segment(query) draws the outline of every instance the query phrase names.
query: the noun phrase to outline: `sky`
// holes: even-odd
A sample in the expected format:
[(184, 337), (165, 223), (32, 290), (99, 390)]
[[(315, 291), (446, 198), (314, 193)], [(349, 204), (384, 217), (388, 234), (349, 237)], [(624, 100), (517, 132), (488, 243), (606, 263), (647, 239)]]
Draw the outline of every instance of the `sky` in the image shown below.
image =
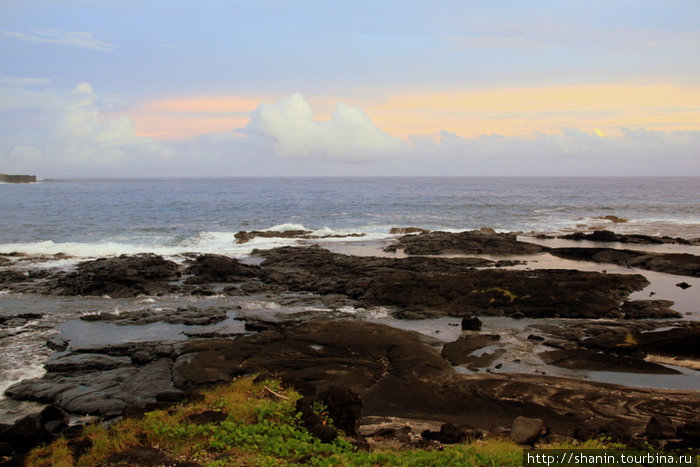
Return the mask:
[(43, 178), (214, 176), (673, 176), (700, 176), (700, 4), (697, 0), (481, 1), (206, 1), (69, 1), (1, 0), (0, 5), (0, 173), (31, 173)]

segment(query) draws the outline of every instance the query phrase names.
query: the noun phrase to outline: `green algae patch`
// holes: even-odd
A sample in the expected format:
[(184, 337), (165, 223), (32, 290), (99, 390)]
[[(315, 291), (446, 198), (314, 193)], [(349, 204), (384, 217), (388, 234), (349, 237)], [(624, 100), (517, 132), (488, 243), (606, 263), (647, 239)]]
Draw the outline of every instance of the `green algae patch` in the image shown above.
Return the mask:
[(501, 295), (497, 297), (491, 297), (489, 300), (489, 304), (492, 304), (500, 300), (505, 300), (509, 303), (512, 303), (516, 300), (523, 300), (531, 297), (528, 295), (518, 296), (511, 291), (500, 287), (491, 287), (487, 289), (473, 289), (471, 294), (493, 294), (494, 292)]

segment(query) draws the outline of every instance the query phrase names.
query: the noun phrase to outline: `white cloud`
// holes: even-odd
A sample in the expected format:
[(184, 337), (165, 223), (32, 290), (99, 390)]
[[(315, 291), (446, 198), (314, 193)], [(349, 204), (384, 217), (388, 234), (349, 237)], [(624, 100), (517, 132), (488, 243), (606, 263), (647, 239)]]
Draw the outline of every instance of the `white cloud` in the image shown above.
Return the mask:
[(272, 144), (278, 155), (287, 158), (309, 158), (348, 161), (368, 161), (397, 155), (406, 150), (407, 146), (403, 140), (390, 136), (374, 125), (364, 111), (342, 103), (338, 104), (330, 120), (320, 122), (315, 120), (308, 102), (299, 93), (273, 104), (262, 104), (252, 113), (250, 123), (242, 132)]
[(338, 175), (432, 176), (509, 175), (515, 176), (570, 175), (700, 175), (700, 135), (700, 131), (666, 132), (623, 128), (618, 136), (602, 137), (595, 133), (566, 127), (556, 134), (535, 134), (528, 137), (506, 137), (495, 135), (466, 138), (444, 131), (429, 137), (414, 137), (407, 141), (392, 137), (376, 127), (362, 110), (339, 104), (329, 121), (316, 121), (308, 103), (298, 94), (273, 104), (262, 104), (252, 113), (249, 125), (237, 131), (209, 135), (166, 145), (138, 135), (129, 117), (105, 118), (105, 102), (88, 83), (81, 83), (69, 91), (55, 89), (41, 81), (4, 78), (0, 80), (0, 172), (35, 173), (41, 177), (190, 176)]
[[(72, 90), (67, 92), (48, 88), (28, 90), (20, 79), (19, 85), (0, 87), (0, 100), (6, 96), (11, 98), (9, 104), (0, 106), (0, 124), (4, 129), (0, 134), (0, 172), (35, 173), (41, 177), (98, 175), (105, 176), (126, 174), (132, 171), (136, 173), (147, 162), (162, 160), (172, 154), (170, 149), (148, 138), (137, 135), (132, 122), (128, 117), (109, 119), (103, 118), (98, 97), (89, 83), (80, 83)], [(19, 121), (18, 114), (27, 120)]]
[(32, 33), (26, 33), (14, 31), (0, 31), (3, 36), (27, 42), (38, 43), (46, 43), (71, 46), (76, 47), (102, 51), (113, 51), (117, 48), (115, 45), (94, 37), (92, 33), (88, 31), (62, 31), (50, 28), (32, 30)]

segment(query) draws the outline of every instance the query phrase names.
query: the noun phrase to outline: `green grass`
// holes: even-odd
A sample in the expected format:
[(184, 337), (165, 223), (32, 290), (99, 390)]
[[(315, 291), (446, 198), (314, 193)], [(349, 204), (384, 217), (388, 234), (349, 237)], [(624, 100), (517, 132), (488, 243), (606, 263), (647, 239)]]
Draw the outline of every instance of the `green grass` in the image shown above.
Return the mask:
[[(209, 466), (273, 466), (296, 465), (331, 466), (521, 466), (522, 447), (507, 440), (495, 438), (446, 447), (441, 450), (411, 450), (367, 452), (358, 450), (341, 436), (331, 443), (324, 444), (314, 437), (301, 425), (294, 403), (301, 397), (296, 392), (281, 388), (278, 381), (265, 381), (254, 385), (252, 377), (245, 377), (206, 392), (202, 401), (147, 413), (142, 419), (125, 419), (106, 429), (100, 426), (90, 426), (85, 429), (83, 437), (91, 439), (92, 447), (78, 459), (74, 459), (67, 440), (61, 438), (47, 446), (35, 449), (27, 457), (27, 466), (95, 466), (103, 464), (108, 457), (135, 447), (155, 448), (176, 461), (190, 461)], [(187, 420), (189, 416), (213, 410), (222, 412), (227, 417), (220, 423), (195, 424)], [(553, 448), (603, 448), (609, 445), (599, 442), (589, 442), (582, 445), (562, 444), (545, 446)]]

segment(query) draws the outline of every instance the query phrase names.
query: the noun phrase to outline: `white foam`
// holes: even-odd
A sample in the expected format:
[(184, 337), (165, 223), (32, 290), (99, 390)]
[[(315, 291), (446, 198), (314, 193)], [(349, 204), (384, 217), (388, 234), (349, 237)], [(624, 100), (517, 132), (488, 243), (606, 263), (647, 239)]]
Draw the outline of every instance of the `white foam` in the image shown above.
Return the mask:
[(41, 267), (69, 267), (82, 259), (124, 255), (133, 255), (143, 253), (152, 253), (168, 257), (173, 257), (189, 252), (222, 254), (237, 257), (248, 256), (254, 248), (264, 249), (290, 245), (297, 243), (296, 239), (256, 238), (244, 244), (235, 243), (234, 232), (201, 232), (195, 236), (188, 238), (174, 245), (157, 245), (141, 243), (117, 242), (110, 241), (91, 243), (42, 241), (33, 243), (18, 243), (0, 244), (0, 253), (9, 253), (18, 252), (33, 256), (49, 256), (61, 253), (74, 258), (36, 263)]
[(51, 330), (39, 329), (7, 336), (3, 340), (3, 360), (0, 364), (0, 400), (4, 398), (5, 390), (12, 385), (25, 379), (40, 378), (45, 372), (43, 364), (52, 351), (44, 345), (46, 339), (49, 335), (55, 333)]
[(312, 232), (312, 235), (320, 236), (335, 235), (342, 235), (347, 233), (334, 230), (326, 226), (325, 226), (321, 229), (319, 229)]
[(150, 245), (144, 245), (112, 242), (92, 243), (64, 242), (56, 243), (50, 240), (33, 243), (22, 243), (0, 244), (0, 253), (4, 253), (19, 252), (31, 255), (52, 255), (62, 253), (70, 256), (87, 258), (139, 253), (152, 252), (160, 254), (177, 254), (177, 250), (169, 247), (161, 247)]
[(261, 231), (271, 231), (282, 232), (292, 230), (308, 230), (304, 226), (300, 224), (285, 223), (266, 228)]

